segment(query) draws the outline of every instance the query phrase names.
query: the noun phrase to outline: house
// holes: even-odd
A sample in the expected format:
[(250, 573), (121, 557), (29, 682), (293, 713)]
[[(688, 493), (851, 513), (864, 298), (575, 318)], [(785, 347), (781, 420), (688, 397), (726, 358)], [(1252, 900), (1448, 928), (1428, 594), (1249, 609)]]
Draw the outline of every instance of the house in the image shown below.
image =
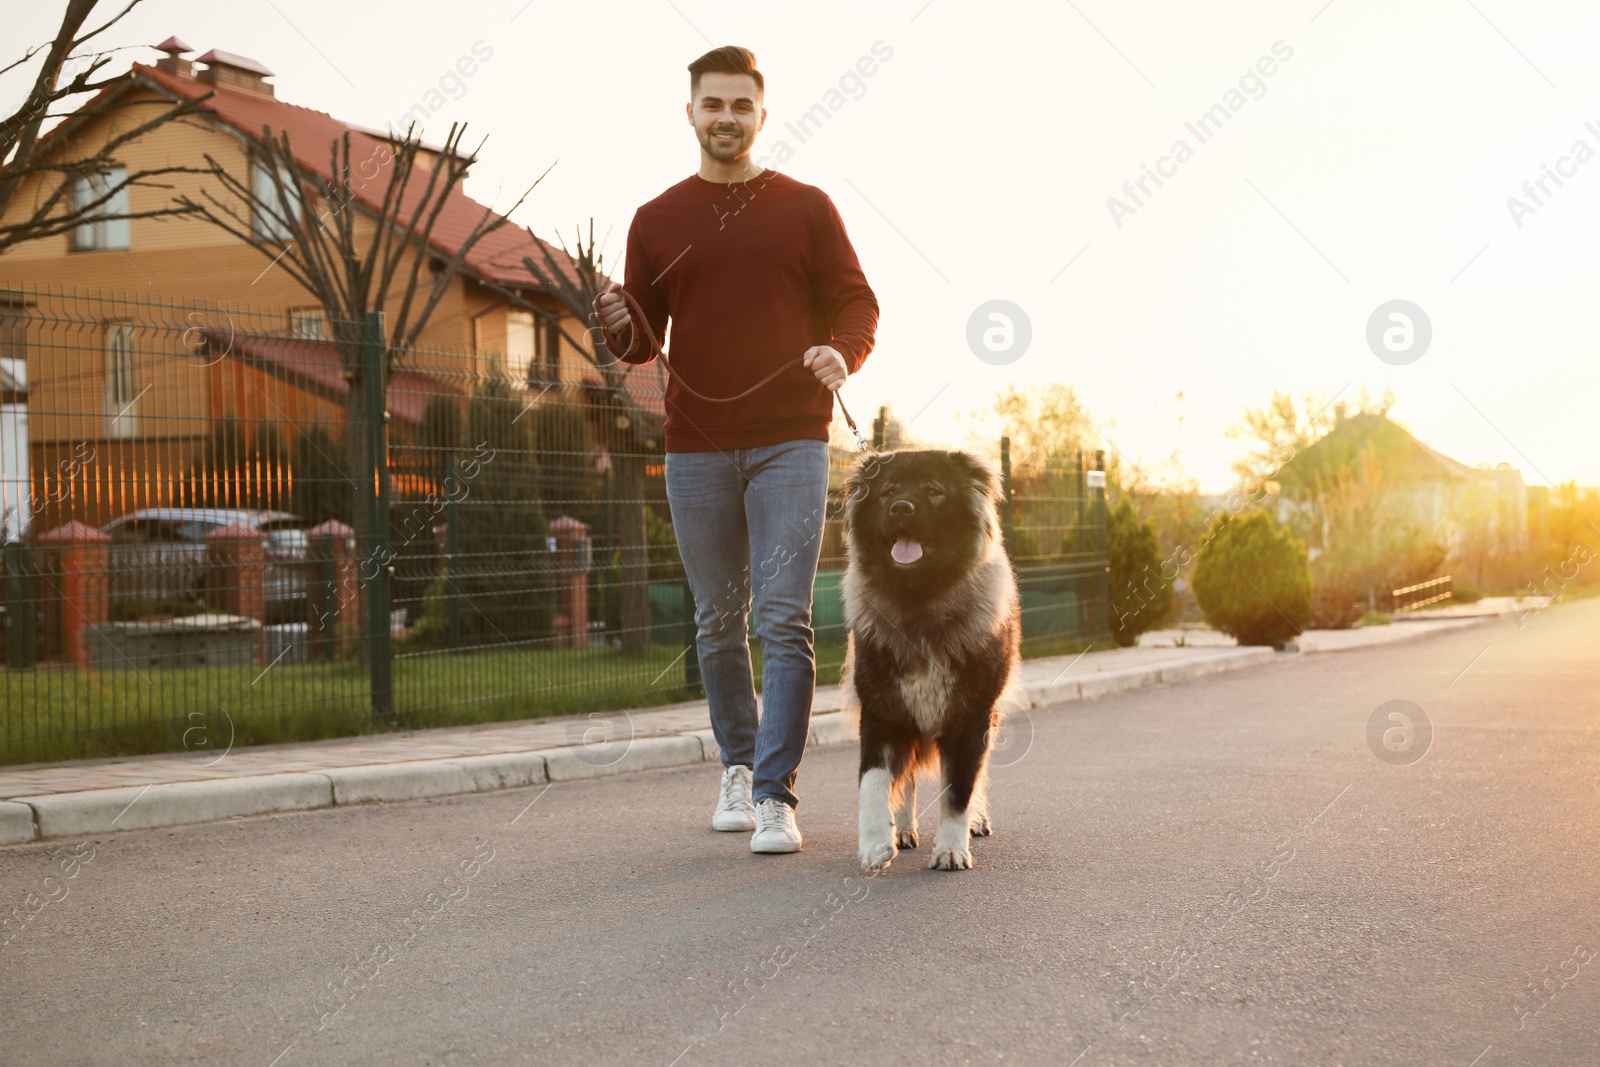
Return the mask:
[[(14, 456), (20, 441), (0, 441), (7, 482), (25, 476), (38, 522), (50, 526), (73, 518), (95, 527), (134, 508), (184, 503), (184, 477), (225, 422), (250, 435), (265, 427), (284, 434), (321, 424), (337, 435), (350, 390), (321, 307), (295, 280), (252, 247), (198, 217), (141, 217), (179, 197), (233, 199), (204, 173), (174, 173), (163, 179), (169, 187), (130, 186), (112, 206), (127, 218), (86, 223), (65, 234), (17, 246), (0, 260), (0, 359), (22, 361), (28, 397), (27, 456)], [(142, 122), (174, 102), (203, 100), (196, 115), (159, 126), (122, 146), (127, 168), (204, 167), (208, 156), (254, 190), (273, 187), (251, 150), (264, 131), (288, 135), (303, 171), (328, 176), (333, 141), (349, 135), (352, 160), (385, 160), (387, 135), (278, 98), (271, 71), (257, 60), (216, 49), (189, 61), (189, 47), (171, 37), (155, 65), (136, 64), (95, 99), (117, 107), (69, 117), (47, 135), (54, 152), (70, 155)], [(522, 267), (524, 255), (542, 264), (548, 246), (512, 223), (471, 248), (411, 351), (390, 368), (388, 406), (392, 435), (415, 431), (432, 396), (466, 396), (491, 375), (503, 376), (532, 403), (582, 402), (601, 418), (600, 377), (552, 323), (508, 302), (495, 285), (558, 313), (561, 307)], [(429, 270), (457, 255), (486, 208), (457, 190), (445, 201), (429, 247), (415, 249)], [(653, 366), (631, 370), (624, 383), (644, 449), (661, 448), (663, 370)], [(352, 201), (358, 236), (371, 236), (385, 187), (375, 163)], [(247, 223), (270, 238), (274, 220), (265, 211)], [(104, 179), (84, 178), (72, 195), (89, 198)], [(43, 186), (18, 194), (18, 212), (44, 192)], [(586, 324), (567, 319), (566, 333), (581, 338)], [(571, 269), (570, 258), (555, 249), (558, 269)], [(94, 461), (65, 465), (76, 454)]]
[(1342, 476), (1349, 480), (1361, 478), (1363, 463), (1373, 481), (1373, 502), (1380, 498), (1389, 521), (1404, 521), (1418, 529), (1432, 531), (1452, 559), (1479, 574), (1486, 560), (1515, 558), (1530, 548), (1530, 519), (1537, 528), (1542, 494), (1529, 491), (1520, 472), (1506, 464), (1469, 466), (1432, 449), (1380, 412), (1348, 413), (1343, 403), (1335, 405), (1335, 425), (1321, 438), (1304, 449), (1277, 471), (1279, 519), (1286, 520), (1295, 503), (1322, 499)]

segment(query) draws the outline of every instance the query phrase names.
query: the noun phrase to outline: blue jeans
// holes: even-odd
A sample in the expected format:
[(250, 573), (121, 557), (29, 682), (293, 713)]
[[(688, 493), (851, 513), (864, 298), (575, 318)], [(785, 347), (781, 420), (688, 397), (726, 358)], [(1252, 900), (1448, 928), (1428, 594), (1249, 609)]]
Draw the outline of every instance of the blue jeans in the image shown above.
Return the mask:
[[(771, 445), (723, 451), (666, 453), (666, 487), (677, 541), (695, 604), (699, 661), (713, 729), (725, 766), (752, 766), (755, 802), (774, 797), (793, 807), (799, 802), (792, 790), (807, 739), (816, 674), (812, 622), (812, 591), (821, 549), (829, 462), (825, 441), (797, 440)], [(763, 662), (762, 712), (758, 719), (746, 628), (752, 599)]]

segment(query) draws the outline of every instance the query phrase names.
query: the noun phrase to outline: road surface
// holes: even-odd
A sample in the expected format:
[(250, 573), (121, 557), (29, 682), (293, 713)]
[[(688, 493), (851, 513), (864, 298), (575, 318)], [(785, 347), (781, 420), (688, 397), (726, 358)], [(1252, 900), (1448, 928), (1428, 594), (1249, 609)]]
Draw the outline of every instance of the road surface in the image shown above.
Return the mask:
[(1329, 1064), (1528, 1065), (1600, 1063), (1600, 760), (1600, 601), (1585, 601), (1410, 644), (1332, 655), (1285, 656), (1265, 667), (1035, 712), (1011, 726), (992, 789), (996, 836), (975, 842), (972, 872), (926, 871), (929, 840), (874, 879), (855, 870), (854, 748), (838, 745), (808, 754), (800, 782), (803, 854), (752, 857), (745, 838), (708, 830), (718, 770), (705, 766), (483, 795), (293, 814), (0, 849), (0, 907), (32, 914), (6, 925), (0, 949), (0, 1062), (18, 1064), (704, 1064)]

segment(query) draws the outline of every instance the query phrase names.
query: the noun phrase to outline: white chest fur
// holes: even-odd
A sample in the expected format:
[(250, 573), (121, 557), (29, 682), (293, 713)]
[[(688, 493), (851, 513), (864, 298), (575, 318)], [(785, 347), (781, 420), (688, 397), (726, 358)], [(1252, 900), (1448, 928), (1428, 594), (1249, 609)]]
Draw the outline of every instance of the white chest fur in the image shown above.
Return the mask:
[(925, 662), (916, 669), (906, 671), (899, 680), (901, 695), (911, 715), (924, 735), (931, 736), (938, 734), (944, 722), (945, 712), (950, 700), (955, 676), (936, 658), (929, 662)]

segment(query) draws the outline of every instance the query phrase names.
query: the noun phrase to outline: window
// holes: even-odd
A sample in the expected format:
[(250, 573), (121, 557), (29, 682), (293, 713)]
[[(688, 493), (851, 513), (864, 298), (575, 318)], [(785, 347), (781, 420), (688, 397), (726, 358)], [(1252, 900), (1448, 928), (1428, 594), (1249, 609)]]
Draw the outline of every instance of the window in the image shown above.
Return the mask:
[(560, 335), (558, 324), (548, 320), (544, 320), (539, 323), (537, 350), (537, 358), (543, 369), (544, 379), (551, 383), (559, 383), (560, 379), (559, 363)]
[(293, 238), (293, 221), (301, 217), (301, 200), (294, 175), (286, 169), (280, 167), (276, 183), (269, 169), (257, 163), (251, 163), (251, 189), (255, 208), (252, 221), (252, 233), (256, 239), (266, 242), (284, 243)]
[(511, 382), (519, 384), (532, 384), (536, 379), (537, 372), (533, 366), (536, 344), (536, 327), (532, 313), (524, 310), (508, 310), (506, 314), (506, 373)]
[(108, 423), (108, 435), (114, 438), (132, 437), (137, 414), (135, 406), (139, 396), (136, 385), (134, 325), (126, 323), (110, 323), (107, 328), (106, 351), (106, 387), (105, 392)]
[(289, 308), (291, 335), (298, 339), (319, 341), (326, 340), (325, 315), (321, 308)]
[(79, 175), (72, 182), (71, 201), (74, 212), (81, 214), (83, 221), (73, 229), (70, 244), (71, 251), (129, 249), (129, 199), (126, 168), (118, 166), (99, 173)]
[[(25, 321), (26, 307), (20, 295), (6, 290), (0, 290), (0, 360), (14, 360), (25, 368), (27, 334)], [(25, 378), (25, 369), (21, 376)]]

